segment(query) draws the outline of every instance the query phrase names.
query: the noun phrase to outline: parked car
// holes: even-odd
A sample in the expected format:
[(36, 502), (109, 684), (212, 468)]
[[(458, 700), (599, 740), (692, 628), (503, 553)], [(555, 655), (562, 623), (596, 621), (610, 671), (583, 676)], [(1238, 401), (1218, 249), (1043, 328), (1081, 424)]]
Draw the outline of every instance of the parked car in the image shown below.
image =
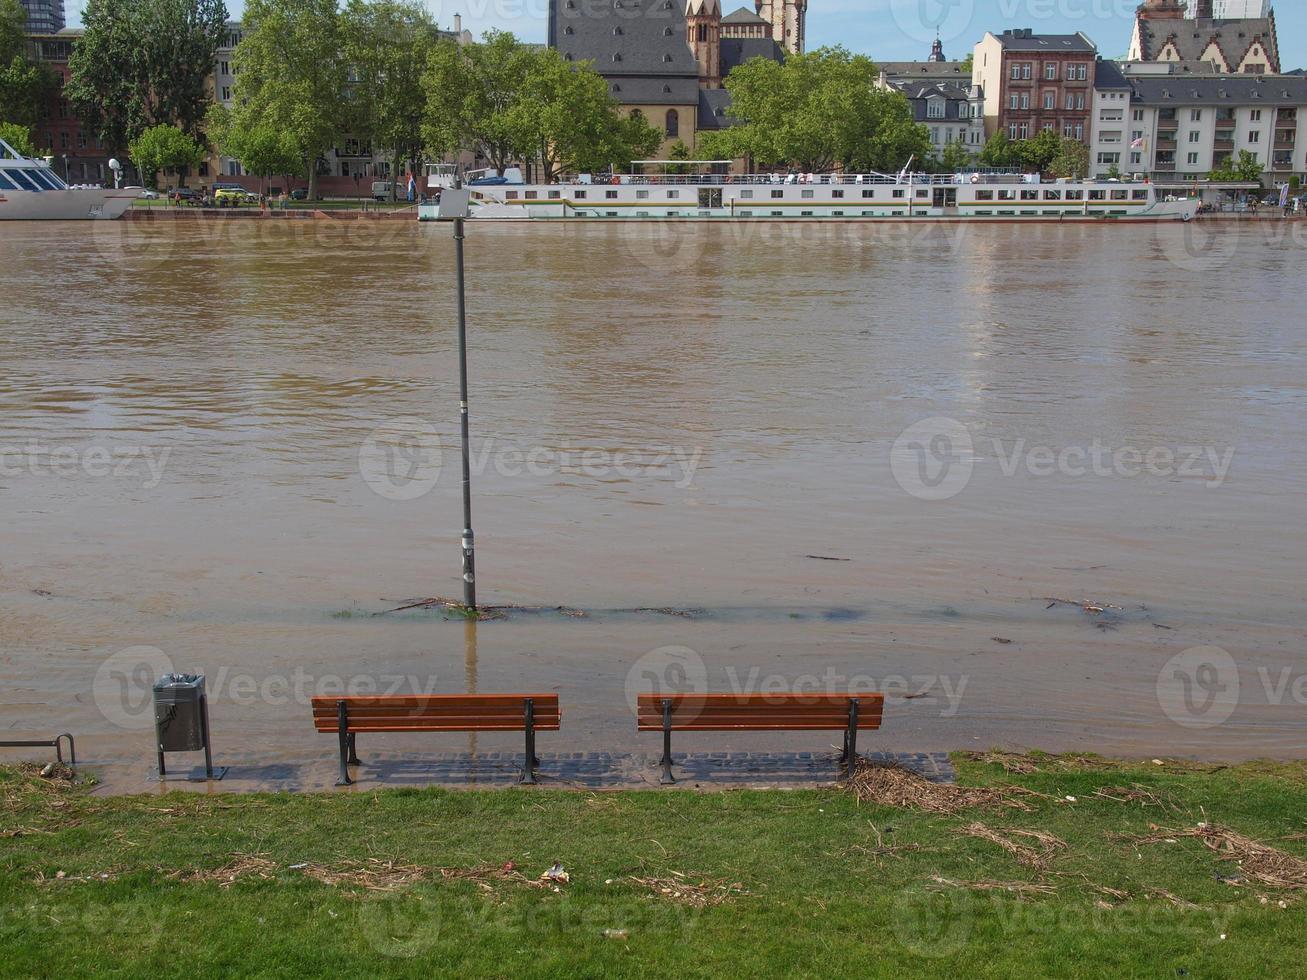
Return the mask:
[(303, 188), (299, 188), (291, 191), (289, 195), (290, 199), (296, 201), (303, 201), (307, 200), (307, 190)]
[(213, 194), (213, 200), (216, 207), (238, 207), (249, 202), (245, 191), (242, 187), (223, 186), (216, 189)]
[(140, 198), (146, 200), (157, 200), (160, 196), (158, 192), (150, 189), (145, 189), (140, 193)]

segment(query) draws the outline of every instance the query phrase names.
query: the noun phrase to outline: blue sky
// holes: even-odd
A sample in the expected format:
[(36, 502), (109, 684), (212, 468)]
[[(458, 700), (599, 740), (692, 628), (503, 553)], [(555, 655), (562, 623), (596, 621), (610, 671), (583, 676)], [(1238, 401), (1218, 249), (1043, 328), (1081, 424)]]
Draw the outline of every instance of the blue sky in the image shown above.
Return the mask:
[[(810, 47), (838, 43), (881, 60), (913, 60), (926, 58), (938, 24), (948, 58), (962, 58), (987, 29), (998, 32), (1008, 27), (1031, 27), (1040, 32), (1063, 33), (1082, 31), (1095, 41), (1104, 57), (1121, 57), (1127, 52), (1137, 0), (809, 0), (808, 26)], [(544, 41), (547, 0), (427, 0), (427, 5), (444, 27), (451, 24), (456, 13), (462, 13), (465, 27), (479, 33), (491, 27), (507, 28), (526, 40)], [(1281, 0), (1275, 7), (1284, 69), (1307, 67), (1307, 5), (1300, 0)], [(723, 0), (724, 13), (751, 4), (753, 0)], [(70, 21), (75, 22), (83, 0), (69, 0)], [(240, 15), (241, 0), (227, 0), (234, 17)]]

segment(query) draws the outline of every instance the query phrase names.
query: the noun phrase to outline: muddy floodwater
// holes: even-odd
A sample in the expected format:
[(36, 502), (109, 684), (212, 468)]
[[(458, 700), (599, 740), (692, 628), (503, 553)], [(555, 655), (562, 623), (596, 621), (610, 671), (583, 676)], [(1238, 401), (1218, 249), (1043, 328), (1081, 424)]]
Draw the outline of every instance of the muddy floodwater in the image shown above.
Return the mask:
[[(144, 769), (152, 759), (147, 682), (169, 667), (208, 675), (217, 753), (231, 764), (329, 763), (335, 741), (312, 731), (310, 693), (558, 691), (565, 728), (541, 737), (542, 751), (655, 751), (656, 736), (638, 735), (627, 699), (655, 684), (684, 683), (713, 690), (885, 690), (885, 725), (863, 747), (915, 752), (1000, 746), (1215, 758), (1307, 755), (1307, 224), (1104, 227), (1080, 225), (476, 225), (468, 227), (472, 453), (479, 599), (527, 608), (475, 625), (406, 604), (461, 593), (457, 369), (450, 229), (395, 222), (235, 222), (0, 224), (0, 739), (75, 732), (84, 759)], [(677, 748), (825, 749), (837, 736), (692, 736)], [(517, 737), (459, 735), (387, 740), (386, 748), (515, 751)]]

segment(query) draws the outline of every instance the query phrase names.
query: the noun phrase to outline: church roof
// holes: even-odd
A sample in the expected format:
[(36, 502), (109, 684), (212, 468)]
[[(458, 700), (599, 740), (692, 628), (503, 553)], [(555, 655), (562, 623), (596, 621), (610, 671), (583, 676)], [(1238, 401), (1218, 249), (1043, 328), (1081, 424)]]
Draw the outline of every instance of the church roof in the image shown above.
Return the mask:
[(725, 89), (703, 89), (699, 94), (698, 129), (704, 130), (726, 129), (740, 121), (730, 116), (731, 96)]
[(745, 7), (742, 7), (722, 18), (722, 24), (737, 25), (767, 25), (768, 21), (761, 17), (755, 12)]
[[(597, 3), (592, 0), (551, 0), (550, 19), (550, 44), (573, 61), (592, 61), (597, 71), (612, 81), (624, 76), (644, 76), (661, 79), (692, 79), (696, 89), (700, 66), (688, 46), (683, 0), (612, 0), (608, 3)], [(618, 101), (630, 102), (624, 87)], [(664, 98), (657, 101), (682, 101)]]
[(1213, 40), (1219, 46), (1230, 68), (1236, 69), (1254, 40), (1260, 38), (1268, 56), (1271, 72), (1278, 70), (1280, 61), (1274, 18), (1268, 17), (1230, 20), (1212, 19), (1159, 19), (1141, 18), (1137, 21), (1142, 57), (1145, 61), (1157, 60), (1159, 55), (1169, 42), (1173, 42), (1181, 61), (1199, 61)]
[(724, 77), (737, 66), (755, 57), (760, 57), (779, 62), (784, 60), (784, 54), (780, 45), (772, 38), (722, 38), (720, 42), (721, 47), (720, 56), (721, 72)]

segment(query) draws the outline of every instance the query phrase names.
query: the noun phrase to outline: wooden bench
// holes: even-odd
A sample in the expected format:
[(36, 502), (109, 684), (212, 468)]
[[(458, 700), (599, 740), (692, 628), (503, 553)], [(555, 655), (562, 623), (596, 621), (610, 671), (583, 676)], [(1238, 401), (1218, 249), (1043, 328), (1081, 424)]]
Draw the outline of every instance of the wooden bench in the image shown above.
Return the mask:
[(521, 783), (535, 784), (535, 770), (539, 763), (535, 750), (535, 731), (540, 730), (558, 730), (562, 724), (558, 694), (497, 694), (490, 695), (361, 696), (315, 696), (311, 699), (315, 727), (320, 733), (336, 733), (339, 739), (340, 773), (336, 786), (352, 784), (347, 766), (360, 764), (356, 750), (357, 733), (524, 731), (526, 759)]
[(841, 760), (851, 776), (855, 762), (857, 731), (880, 729), (884, 697), (880, 692), (854, 695), (804, 694), (784, 695), (738, 694), (647, 694), (637, 696), (638, 731), (663, 731), (662, 784), (672, 783), (671, 732), (677, 731), (844, 731)]

